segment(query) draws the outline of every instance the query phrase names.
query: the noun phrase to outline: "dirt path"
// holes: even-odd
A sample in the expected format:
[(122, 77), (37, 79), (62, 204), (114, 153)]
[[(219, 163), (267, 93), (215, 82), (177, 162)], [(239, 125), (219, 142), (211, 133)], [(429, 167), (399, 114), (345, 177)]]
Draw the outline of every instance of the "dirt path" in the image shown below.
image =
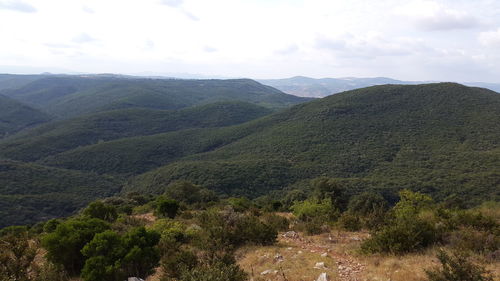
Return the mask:
[(351, 255), (346, 252), (344, 248), (339, 246), (355, 242), (359, 242), (362, 238), (358, 235), (342, 234), (337, 233), (337, 235), (330, 233), (331, 234), (312, 237), (303, 238), (299, 233), (297, 237), (288, 237), (285, 235), (280, 235), (279, 241), (291, 245), (295, 245), (295, 247), (305, 250), (305, 251), (321, 253), (330, 257), (335, 261), (335, 264), (337, 272), (337, 276), (336, 280), (347, 281), (361, 281), (361, 274), (365, 267), (364, 265), (359, 262)]

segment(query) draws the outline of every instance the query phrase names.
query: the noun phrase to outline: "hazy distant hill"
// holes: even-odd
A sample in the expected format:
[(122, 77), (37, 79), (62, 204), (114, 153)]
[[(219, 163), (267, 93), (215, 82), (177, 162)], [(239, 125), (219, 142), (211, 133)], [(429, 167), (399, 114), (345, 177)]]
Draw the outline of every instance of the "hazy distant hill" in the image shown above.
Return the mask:
[(222, 101), (241, 101), (248, 102), (271, 108), (281, 108), (306, 101), (307, 99), (285, 94), (273, 88), (248, 79), (218, 80), (188, 80), (166, 79), (142, 79), (109, 75), (105, 76), (91, 75), (93, 76), (60, 76), (48, 77), (34, 81), (18, 89), (11, 89), (0, 91), (5, 95), (31, 105), (61, 118), (68, 118), (91, 113), (116, 109), (133, 108), (145, 108), (169, 110)]
[(254, 104), (241, 102), (220, 102), (177, 110), (158, 110), (141, 108), (114, 110), (93, 114), (56, 122), (52, 122), (18, 134), (10, 138), (0, 142), (0, 156), (23, 161), (32, 161), (75, 148), (126, 137), (150, 135), (172, 131), (194, 128), (219, 127), (239, 124), (271, 113), (271, 110)]
[(500, 161), (500, 95), (491, 91), (449, 83), (413, 86), (377, 86), (343, 93), (301, 105), (249, 123), (234, 127), (231, 137), (240, 133), (241, 138), (210, 152), (190, 156), (138, 177), (126, 187), (126, 191), (137, 190), (148, 192), (160, 192), (172, 180), (185, 179), (228, 193), (254, 195), (290, 185), (305, 179), (323, 175), (337, 178), (348, 183), (351, 188), (364, 189), (370, 188), (395, 189), (406, 187), (427, 192), (441, 198), (454, 193), (466, 198), (470, 204), (479, 198), (499, 199), (500, 175), (498, 168)]
[(0, 74), (0, 90), (7, 89), (16, 89), (26, 85), (27, 84), (34, 81), (46, 77), (43, 75), (22, 75), (4, 74)]
[(50, 116), (36, 109), (30, 107), (8, 97), (0, 95), (0, 138), (4, 137), (5, 135), (14, 133), (28, 127), (40, 124), (46, 122), (50, 120)]
[[(346, 78), (328, 78), (316, 79), (302, 76), (292, 77), (293, 78), (258, 80), (262, 83), (276, 88), (284, 92), (298, 96), (309, 97), (323, 97), (345, 91), (377, 85), (392, 84), (396, 84), (407, 85), (429, 83), (431, 82), (415, 81), (404, 81), (381, 77), (371, 78), (356, 78), (352, 77)], [(486, 88), (500, 93), (500, 84), (476, 82), (464, 83), (464, 84), (470, 86), (474, 86)]]

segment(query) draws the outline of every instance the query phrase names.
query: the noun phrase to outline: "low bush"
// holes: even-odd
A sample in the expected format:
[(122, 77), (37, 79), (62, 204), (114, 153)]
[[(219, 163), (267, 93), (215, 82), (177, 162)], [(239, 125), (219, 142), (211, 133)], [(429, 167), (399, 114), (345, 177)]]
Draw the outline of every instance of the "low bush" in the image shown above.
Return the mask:
[(429, 270), (425, 270), (429, 281), (493, 281), (491, 274), (483, 267), (472, 262), (468, 256), (462, 252), (457, 252), (450, 254), (440, 250), (437, 257), (441, 264), (441, 267), (436, 268)]

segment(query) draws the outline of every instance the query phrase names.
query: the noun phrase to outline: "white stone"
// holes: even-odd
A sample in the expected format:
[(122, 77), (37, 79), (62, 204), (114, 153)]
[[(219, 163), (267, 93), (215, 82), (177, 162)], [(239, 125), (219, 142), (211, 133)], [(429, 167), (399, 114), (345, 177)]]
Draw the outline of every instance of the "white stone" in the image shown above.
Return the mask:
[(316, 269), (325, 269), (326, 267), (324, 262), (317, 262), (314, 267)]
[(273, 270), (269, 269), (267, 270), (266, 270), (262, 272), (261, 271), (261, 275), (265, 275), (269, 274), (273, 272)]
[(328, 277), (327, 273), (323, 272), (323, 274), (322, 272), (316, 280), (317, 281), (329, 281), (329, 277)]

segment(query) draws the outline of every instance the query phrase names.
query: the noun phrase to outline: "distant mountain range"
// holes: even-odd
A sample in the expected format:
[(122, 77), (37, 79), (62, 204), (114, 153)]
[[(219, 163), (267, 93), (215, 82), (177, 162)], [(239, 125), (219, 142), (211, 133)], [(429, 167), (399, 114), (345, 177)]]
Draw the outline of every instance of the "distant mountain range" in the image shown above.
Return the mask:
[[(499, 200), (500, 166), (500, 95), (493, 91), (451, 83), (434, 83), (422, 85), (382, 85), (348, 91), (320, 99), (298, 97), (249, 79), (211, 80), (151, 79), (109, 74), (97, 75), (47, 75), (0, 75), (0, 220), (0, 227), (15, 224), (31, 223), (73, 213), (90, 201), (122, 192), (162, 193), (167, 185), (176, 180), (188, 180), (229, 196), (258, 196), (267, 194), (272, 190), (303, 187), (313, 178), (323, 176), (334, 178), (351, 193), (375, 189), (390, 197), (402, 188), (422, 191), (439, 200), (452, 195), (466, 200), (472, 206), (486, 199)], [(397, 84), (397, 80), (382, 78), (365, 79), (345, 78), (343, 87), (373, 83)], [(293, 78), (306, 84), (317, 79)]]
[[(301, 76), (296, 76), (296, 77), (281, 79), (273, 79), (257, 80), (261, 83), (271, 86), (289, 94), (304, 97), (312, 97), (319, 98), (338, 93), (350, 90), (378, 85), (391, 84), (411, 85), (420, 84), (434, 83), (437, 81), (402, 81), (384, 77), (368, 78), (357, 78), (353, 77), (341, 78), (324, 78), (318, 79)], [(477, 82), (471, 82), (462, 84), (470, 86), (486, 88), (500, 93), (500, 84)]]

